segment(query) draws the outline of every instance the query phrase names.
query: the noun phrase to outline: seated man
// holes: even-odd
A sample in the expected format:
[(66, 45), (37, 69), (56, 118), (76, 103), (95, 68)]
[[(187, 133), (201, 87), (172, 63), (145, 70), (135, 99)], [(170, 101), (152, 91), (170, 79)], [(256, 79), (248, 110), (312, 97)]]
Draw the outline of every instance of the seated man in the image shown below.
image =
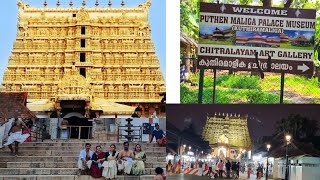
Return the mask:
[(134, 157), (133, 152), (129, 150), (129, 142), (123, 142), (124, 150), (120, 151), (119, 156), (118, 169), (119, 171), (123, 170), (125, 174), (129, 175), (131, 172), (132, 167), (133, 163), (133, 159)]
[(153, 140), (153, 137), (157, 138), (156, 139), (157, 144), (161, 146), (167, 145), (166, 144), (166, 138), (165, 138), (163, 130), (162, 131), (159, 127), (159, 124), (157, 124), (154, 126), (157, 128), (153, 131), (152, 135), (152, 139), (151, 137), (150, 144)]
[(91, 146), (90, 142), (85, 144), (85, 149), (81, 150), (80, 153), (78, 163), (79, 175), (90, 175), (90, 174), (89, 170), (92, 162), (91, 160), (94, 152), (90, 150)]

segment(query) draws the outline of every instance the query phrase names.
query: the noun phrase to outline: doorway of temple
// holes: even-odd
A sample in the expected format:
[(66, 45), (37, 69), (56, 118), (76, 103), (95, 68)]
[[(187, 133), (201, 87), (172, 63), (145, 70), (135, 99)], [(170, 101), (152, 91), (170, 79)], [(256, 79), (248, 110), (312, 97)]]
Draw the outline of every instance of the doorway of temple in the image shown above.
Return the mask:
[[(61, 110), (61, 116), (65, 118), (69, 118), (70, 116), (71, 113), (78, 113), (82, 115), (74, 115), (80, 118), (84, 117), (85, 113), (85, 109), (86, 103), (84, 100), (64, 100), (60, 102)], [(69, 117), (67, 117), (68, 115)]]
[(80, 118), (77, 116), (72, 116), (68, 118), (67, 119), (69, 123), (70, 133), (70, 139), (91, 139), (92, 137), (92, 121), (88, 121), (90, 120), (86, 118)]

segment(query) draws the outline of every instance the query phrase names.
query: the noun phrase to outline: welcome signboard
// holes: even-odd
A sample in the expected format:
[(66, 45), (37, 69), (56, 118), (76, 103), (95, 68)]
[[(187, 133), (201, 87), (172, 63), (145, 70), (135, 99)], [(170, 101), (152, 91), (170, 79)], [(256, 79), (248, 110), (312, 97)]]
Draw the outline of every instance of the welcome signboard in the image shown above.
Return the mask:
[[(314, 40), (316, 11), (304, 9), (266, 8), (259, 6), (247, 6), (207, 3), (201, 3), (200, 10), (200, 31), (198, 51), (198, 67), (201, 69), (209, 69), (214, 68), (218, 69), (248, 71), (258, 71), (258, 65), (265, 72), (269, 67), (271, 72), (283, 72), (297, 74), (313, 74)], [(257, 65), (255, 55), (257, 55), (259, 60)], [(267, 61), (270, 55), (272, 61)]]

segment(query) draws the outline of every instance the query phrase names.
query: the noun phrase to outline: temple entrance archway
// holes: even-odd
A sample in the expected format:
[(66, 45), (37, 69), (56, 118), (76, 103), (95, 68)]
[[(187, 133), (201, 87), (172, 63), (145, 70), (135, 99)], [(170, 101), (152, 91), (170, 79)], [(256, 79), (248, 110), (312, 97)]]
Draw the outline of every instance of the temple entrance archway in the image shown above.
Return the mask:
[(67, 114), (62, 118), (86, 118), (80, 113), (76, 112), (72, 112)]
[[(69, 113), (63, 118), (66, 119), (67, 119), (69, 123), (70, 133), (70, 139), (91, 139), (92, 137), (92, 121), (87, 120), (89, 119), (78, 117), (82, 114), (78, 113)], [(65, 117), (68, 115), (68, 118)]]

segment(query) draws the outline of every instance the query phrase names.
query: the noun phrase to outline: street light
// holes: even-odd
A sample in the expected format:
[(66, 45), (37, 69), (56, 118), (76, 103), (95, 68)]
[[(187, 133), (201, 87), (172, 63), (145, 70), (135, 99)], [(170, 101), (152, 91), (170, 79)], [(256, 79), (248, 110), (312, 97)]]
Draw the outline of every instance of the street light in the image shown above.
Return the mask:
[(267, 144), (267, 152), (268, 150), (267, 155), (267, 163), (266, 176), (266, 180), (268, 180), (268, 165), (269, 167), (268, 160), (269, 154), (269, 150), (271, 147), (271, 145), (269, 144)]
[(191, 146), (189, 146), (189, 152), (191, 150)]
[(288, 180), (289, 171), (288, 167), (289, 169), (288, 164), (288, 144), (290, 143), (291, 137), (290, 135), (287, 135), (285, 136), (286, 140), (286, 167), (285, 176), (285, 180)]

